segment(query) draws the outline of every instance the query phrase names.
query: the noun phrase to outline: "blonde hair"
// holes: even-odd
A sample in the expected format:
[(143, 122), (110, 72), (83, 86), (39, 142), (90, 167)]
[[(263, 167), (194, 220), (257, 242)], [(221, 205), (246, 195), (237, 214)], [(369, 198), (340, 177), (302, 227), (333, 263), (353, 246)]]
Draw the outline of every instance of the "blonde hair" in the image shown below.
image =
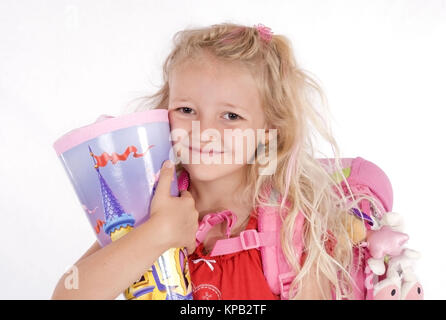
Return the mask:
[[(195, 59), (204, 49), (223, 61), (243, 63), (253, 75), (261, 96), (262, 106), (268, 127), (277, 129), (277, 169), (273, 175), (258, 175), (260, 155), (256, 153), (256, 161), (245, 170), (245, 183), (241, 198), (249, 199), (254, 209), (258, 205), (278, 206), (277, 202), (271, 204), (264, 193), (264, 186), (270, 185), (282, 195), (284, 200), (280, 204), (280, 210), (283, 223), (281, 234), (281, 245), (286, 258), (293, 270), (297, 275), (291, 284), (290, 299), (306, 298), (305, 289), (314, 286), (312, 274), (316, 276), (318, 296), (324, 299), (331, 299), (331, 293), (322, 285), (323, 281), (330, 284), (330, 291), (334, 290), (337, 299), (352, 298), (354, 282), (350, 275), (353, 265), (353, 245), (344, 222), (346, 213), (353, 208), (359, 209), (358, 204), (363, 198), (369, 200), (375, 210), (380, 210), (372, 198), (365, 195), (360, 197), (353, 195), (344, 175), (332, 175), (342, 172), (338, 145), (334, 138), (329, 124), (323, 116), (329, 112), (324, 94), (321, 88), (308, 72), (302, 69), (295, 60), (290, 41), (283, 35), (274, 34), (269, 42), (264, 41), (259, 35), (257, 28), (231, 23), (223, 23), (200, 28), (191, 28), (177, 32), (174, 36), (174, 46), (163, 66), (163, 85), (155, 94), (138, 98), (143, 100), (134, 111), (150, 109), (168, 108), (169, 92), (169, 77), (174, 67), (190, 59)], [(306, 258), (302, 266), (292, 242), (296, 218), (300, 211), (305, 217), (303, 235)], [(328, 167), (323, 165), (316, 157), (316, 149), (313, 141), (316, 132), (329, 143), (334, 153), (334, 163)], [(338, 240), (334, 251), (331, 256), (326, 250), (325, 244), (328, 239), (328, 231)], [(344, 196), (339, 179), (345, 182), (350, 197)], [(320, 103), (325, 112), (318, 112), (314, 97), (320, 98)], [(283, 211), (285, 198), (290, 203), (289, 210)], [(177, 172), (181, 171), (181, 162), (177, 167)]]

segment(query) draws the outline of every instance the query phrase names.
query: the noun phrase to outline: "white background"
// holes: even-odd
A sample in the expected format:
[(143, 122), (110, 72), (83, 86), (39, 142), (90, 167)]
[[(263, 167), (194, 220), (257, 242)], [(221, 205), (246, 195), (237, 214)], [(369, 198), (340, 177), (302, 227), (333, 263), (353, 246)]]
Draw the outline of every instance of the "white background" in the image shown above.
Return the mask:
[(0, 6), (0, 212), (2, 227), (0, 234), (0, 299), (48, 299), (63, 272), (77, 260), (94, 241), (95, 237), (65, 173), (52, 147), (54, 141), (69, 130), (90, 123), (103, 113), (117, 115), (126, 111), (131, 100), (143, 94), (153, 93), (161, 78), (161, 66), (171, 47), (173, 33), (187, 27), (203, 26), (227, 21), (252, 25), (261, 23), (290, 38), (299, 64), (315, 75), (325, 91), (335, 121), (333, 129), (344, 157), (360, 156), (376, 163), (389, 175), (394, 187), (394, 211), (404, 214), (407, 233), (411, 236), (407, 246), (422, 253), (422, 259), (416, 263), (416, 272), (424, 286), (426, 299), (446, 299), (444, 271), (446, 267), (444, 239), (445, 158), (446, 2), (434, 0), (404, 1), (172, 1), (31, 1), (1, 0)]

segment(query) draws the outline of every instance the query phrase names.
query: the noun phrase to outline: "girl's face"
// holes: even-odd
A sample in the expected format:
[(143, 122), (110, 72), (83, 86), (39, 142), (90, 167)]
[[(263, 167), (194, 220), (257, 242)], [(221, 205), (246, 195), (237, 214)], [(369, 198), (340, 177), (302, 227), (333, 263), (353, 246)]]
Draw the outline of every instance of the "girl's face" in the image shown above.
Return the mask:
[(248, 70), (240, 64), (222, 62), (208, 52), (203, 52), (199, 59), (186, 61), (173, 69), (169, 81), (169, 102), (168, 111), (174, 149), (179, 160), (193, 178), (204, 181), (211, 180), (230, 174), (252, 161), (258, 143), (265, 141), (256, 129), (265, 129), (265, 121), (259, 94), (254, 80)]

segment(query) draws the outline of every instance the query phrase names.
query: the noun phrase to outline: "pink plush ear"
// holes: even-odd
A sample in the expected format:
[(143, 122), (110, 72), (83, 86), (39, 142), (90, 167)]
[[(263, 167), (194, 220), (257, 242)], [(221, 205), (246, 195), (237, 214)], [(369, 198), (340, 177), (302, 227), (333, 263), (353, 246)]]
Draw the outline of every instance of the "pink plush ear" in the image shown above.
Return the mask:
[(367, 238), (368, 246), (370, 253), (373, 258), (380, 259), (386, 255), (395, 256), (400, 255), (403, 248), (402, 247), (407, 241), (409, 237), (407, 234), (392, 230), (389, 226), (384, 226), (377, 230), (369, 230), (367, 234)]
[(400, 290), (399, 288), (396, 284), (392, 283), (388, 283), (390, 284), (384, 286), (380, 289), (374, 294), (374, 300), (399, 300), (400, 298)]
[(401, 292), (402, 294), (401, 299), (404, 300), (424, 300), (424, 291), (421, 285), (418, 281), (414, 282), (409, 282), (403, 283)]

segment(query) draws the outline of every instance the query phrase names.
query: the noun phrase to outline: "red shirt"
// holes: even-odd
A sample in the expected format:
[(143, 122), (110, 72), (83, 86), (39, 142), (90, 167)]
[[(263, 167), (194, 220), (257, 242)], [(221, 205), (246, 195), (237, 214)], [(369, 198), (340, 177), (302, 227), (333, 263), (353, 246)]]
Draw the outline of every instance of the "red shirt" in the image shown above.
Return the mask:
[[(189, 255), (188, 262), (192, 284), (193, 296), (193, 300), (251, 300), (255, 299), (262, 300), (269, 300), (280, 299), (280, 297), (273, 294), (265, 278), (263, 271), (260, 251), (256, 248), (229, 254), (211, 257), (210, 254), (203, 254), (204, 248), (203, 243), (200, 243), (192, 254)], [(245, 229), (257, 229), (257, 218), (252, 215)]]

